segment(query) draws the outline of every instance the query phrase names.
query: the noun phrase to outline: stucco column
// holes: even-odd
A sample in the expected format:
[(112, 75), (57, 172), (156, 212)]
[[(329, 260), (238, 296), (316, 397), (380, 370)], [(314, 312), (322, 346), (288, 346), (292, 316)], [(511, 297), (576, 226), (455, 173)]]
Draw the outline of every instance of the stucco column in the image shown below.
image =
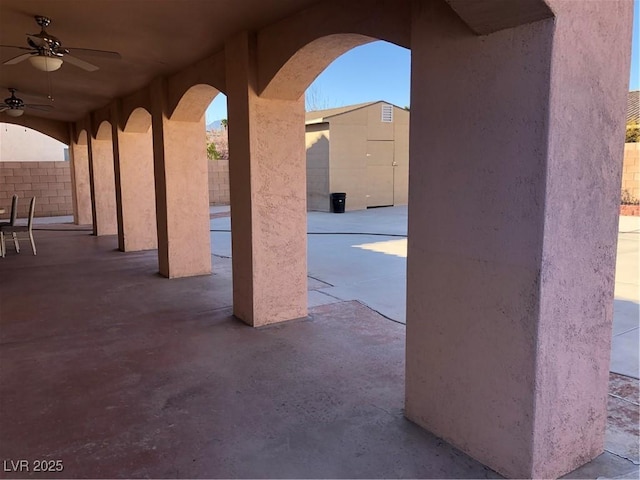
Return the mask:
[(210, 223), (208, 193), (208, 170), (206, 152), (204, 117), (195, 122), (170, 120), (167, 115), (165, 84), (159, 80), (153, 83), (151, 87), (153, 107), (152, 116), (153, 146), (156, 201), (159, 270), (162, 275), (171, 278), (211, 274)]
[[(98, 140), (87, 134), (88, 143), (89, 167), (92, 199), (93, 233), (98, 236), (107, 235), (117, 234), (117, 222), (113, 154), (113, 148), (111, 140), (103, 139)], [(109, 132), (106, 136), (111, 137)]]
[(306, 209), (306, 168), (304, 134), (304, 99), (290, 101), (262, 98), (257, 95), (255, 85), (256, 71), (252, 40), (247, 34), (241, 34), (228, 41), (225, 47), (227, 60), (226, 67), (228, 91), (229, 142), (230, 148), (230, 189), (231, 207), (234, 315), (251, 325), (256, 326), (307, 316)]
[(475, 36), (443, 1), (414, 2), (412, 34), (412, 78), (407, 303), (406, 416), (506, 476), (521, 478), (554, 478), (574, 469), (602, 453), (605, 428), (618, 212), (631, 26), (631, 2), (549, 2), (557, 17), (483, 36)]
[(116, 190), (118, 225), (118, 242), (120, 251), (137, 251), (153, 249), (157, 248), (157, 238), (153, 151), (153, 142), (150, 121), (146, 131), (136, 132), (126, 132), (120, 127), (119, 110), (116, 105), (112, 105), (112, 127)]
[(78, 225), (92, 224), (91, 194), (89, 168), (89, 154), (85, 131), (82, 135), (84, 141), (82, 143), (76, 142), (76, 136), (75, 131), (72, 127), (70, 138), (69, 152), (71, 167), (72, 199), (74, 218), (74, 223)]

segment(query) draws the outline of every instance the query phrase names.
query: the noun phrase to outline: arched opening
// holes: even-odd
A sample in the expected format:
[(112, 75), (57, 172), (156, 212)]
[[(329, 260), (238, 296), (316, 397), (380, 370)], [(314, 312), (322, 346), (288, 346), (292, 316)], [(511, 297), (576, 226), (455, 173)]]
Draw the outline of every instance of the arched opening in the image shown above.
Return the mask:
[(90, 171), (92, 188), (92, 201), (94, 225), (94, 234), (99, 236), (106, 235), (112, 235), (118, 233), (117, 209), (116, 195), (112, 125), (106, 120), (100, 123), (95, 131), (95, 139), (90, 139), (89, 150)]
[(211, 85), (205, 84), (196, 84), (187, 89), (180, 97), (175, 107), (169, 114), (169, 118), (176, 121), (195, 122), (202, 120), (209, 105), (220, 91)]
[[(315, 301), (323, 303), (357, 300), (394, 321), (404, 323), (406, 316), (406, 271), (409, 144), (410, 50), (384, 41), (374, 41), (354, 48), (334, 59), (306, 90), (306, 110), (305, 135), (307, 176), (308, 244), (308, 271), (310, 277), (320, 281), (312, 295)], [(343, 275), (345, 258), (349, 265), (350, 276)], [(331, 213), (345, 209), (347, 214), (342, 216)], [(320, 226), (328, 224), (335, 226), (327, 231)], [(343, 204), (340, 194), (347, 194)]]
[(332, 62), (346, 52), (358, 46), (374, 41), (375, 39), (364, 35), (356, 34), (334, 34), (321, 37), (312, 41), (296, 52), (280, 69), (274, 77), (263, 90), (262, 95), (269, 98), (279, 98), (291, 100), (295, 100), (301, 97), (307, 88), (322, 71)]
[(38, 161), (51, 162), (64, 161), (68, 160), (68, 145), (53, 137), (32, 128), (10, 123), (0, 123), (0, 162), (34, 162)]
[(84, 146), (88, 145), (87, 131), (83, 129), (77, 134), (76, 144), (80, 145), (84, 145)]
[(227, 96), (221, 93), (210, 103), (206, 110), (205, 121), (208, 165), (209, 195), (209, 202), (211, 214), (217, 216), (228, 214), (230, 201), (229, 174), (229, 153), (227, 107)]
[(111, 124), (107, 121), (102, 121), (96, 130), (95, 139), (101, 141), (111, 141), (112, 137), (112, 129)]
[(118, 130), (117, 137), (114, 141), (117, 146), (114, 157), (117, 187), (116, 192), (116, 197), (118, 204), (118, 239), (119, 249), (126, 252), (148, 250), (157, 248), (157, 228), (153, 144), (152, 117), (148, 110), (142, 107), (136, 107), (126, 119), (122, 131)]
[[(230, 122), (247, 115), (249, 120), (249, 165), (237, 167), (231, 158), (232, 179), (236, 186), (234, 192), (243, 189), (248, 181), (253, 194), (252, 198), (232, 196), (232, 212), (234, 216), (232, 242), (234, 250), (233, 271), (243, 277), (250, 275), (255, 279), (249, 289), (258, 290), (264, 299), (264, 304), (248, 291), (241, 296), (254, 296), (253, 304), (245, 312), (246, 305), (234, 304), (237, 316), (254, 325), (260, 325), (307, 314), (308, 309), (307, 294), (308, 277), (307, 258), (307, 163), (305, 151), (305, 117), (303, 96), (306, 88), (334, 58), (327, 55), (323, 47), (337, 57), (356, 45), (371, 43), (373, 36), (349, 33), (338, 34), (334, 32), (311, 39), (283, 62), (272, 79), (262, 78), (265, 86), (261, 95), (248, 94), (249, 111), (238, 104), (231, 105)], [(239, 232), (245, 229), (256, 232), (252, 246), (253, 264), (246, 262), (237, 255), (240, 248)], [(232, 158), (236, 145), (241, 155), (246, 155), (240, 142), (233, 143), (237, 132), (231, 123)], [(367, 126), (363, 124), (364, 136), (360, 162), (366, 161)], [(277, 63), (267, 59), (257, 65), (265, 71)], [(256, 271), (272, 272), (277, 264), (278, 278), (272, 273), (261, 278), (256, 275)], [(275, 297), (283, 304), (279, 312), (273, 307)], [(281, 284), (280, 291), (268, 291), (275, 284)], [(257, 51), (269, 51), (263, 42)], [(237, 205), (244, 218), (239, 222)], [(288, 36), (273, 33), (274, 39)], [(328, 144), (330, 138), (324, 137), (325, 149)], [(348, 152), (350, 142), (347, 138), (345, 148)], [(268, 304), (271, 311), (261, 312)], [(251, 210), (246, 209), (245, 204), (254, 206)], [(256, 312), (264, 317), (256, 319)], [(327, 201), (330, 193), (327, 186)], [(408, 118), (405, 124), (408, 132)], [(356, 30), (362, 30), (361, 24)]]
[(70, 145), (71, 175), (71, 180), (74, 223), (78, 225), (88, 225), (93, 223), (92, 212), (91, 191), (88, 135), (86, 129), (82, 129), (75, 134)]
[[(172, 278), (211, 273), (211, 263), (208, 190), (208, 171), (205, 134), (205, 111), (219, 90), (208, 84), (197, 83), (184, 90), (182, 86), (168, 91), (169, 106), (158, 127), (162, 129), (162, 142), (156, 142), (154, 133), (154, 154), (156, 181), (156, 195), (160, 200), (157, 205), (158, 251), (160, 274)], [(176, 98), (176, 108), (170, 108)]]
[(126, 120), (126, 122), (123, 131), (129, 133), (146, 133), (150, 130), (152, 122), (151, 115), (145, 108), (139, 107), (134, 109)]

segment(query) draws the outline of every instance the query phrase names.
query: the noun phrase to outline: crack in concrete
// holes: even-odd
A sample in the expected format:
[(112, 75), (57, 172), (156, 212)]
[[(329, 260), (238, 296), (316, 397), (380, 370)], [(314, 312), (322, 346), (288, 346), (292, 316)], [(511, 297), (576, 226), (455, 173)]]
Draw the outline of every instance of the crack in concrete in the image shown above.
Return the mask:
[(604, 451), (605, 451), (620, 458), (624, 459), (630, 462), (634, 465), (640, 465), (640, 462), (639, 462), (635, 460), (607, 449), (604, 449)]

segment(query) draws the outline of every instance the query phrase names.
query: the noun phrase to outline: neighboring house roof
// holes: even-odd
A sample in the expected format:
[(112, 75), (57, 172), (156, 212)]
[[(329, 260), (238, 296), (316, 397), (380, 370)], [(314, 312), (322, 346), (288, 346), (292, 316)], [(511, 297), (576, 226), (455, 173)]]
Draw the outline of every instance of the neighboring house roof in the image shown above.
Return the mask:
[(328, 118), (346, 113), (380, 103), (385, 103), (393, 106), (397, 108), (402, 108), (382, 100), (376, 101), (368, 102), (330, 109), (323, 110), (311, 111), (306, 113), (306, 124), (324, 123)]
[(627, 123), (638, 124), (640, 123), (640, 90), (628, 92), (627, 109)]

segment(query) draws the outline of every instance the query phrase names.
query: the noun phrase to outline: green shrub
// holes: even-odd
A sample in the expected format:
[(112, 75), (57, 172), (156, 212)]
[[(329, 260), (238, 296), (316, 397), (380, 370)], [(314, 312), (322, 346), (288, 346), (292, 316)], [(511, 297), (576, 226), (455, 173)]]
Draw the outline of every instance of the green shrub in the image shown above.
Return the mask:
[(207, 158), (210, 160), (217, 160), (221, 157), (220, 156), (219, 152), (217, 151), (215, 143), (211, 142), (210, 141), (207, 145)]

